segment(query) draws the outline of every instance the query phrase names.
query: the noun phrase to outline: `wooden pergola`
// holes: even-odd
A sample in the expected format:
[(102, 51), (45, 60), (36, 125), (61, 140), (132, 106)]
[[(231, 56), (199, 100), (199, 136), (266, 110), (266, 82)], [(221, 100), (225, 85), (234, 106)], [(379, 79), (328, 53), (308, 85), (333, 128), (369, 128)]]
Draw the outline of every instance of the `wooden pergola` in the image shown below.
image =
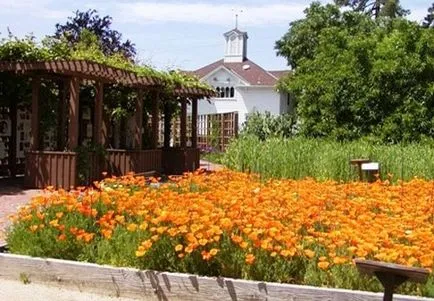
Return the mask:
[[(107, 125), (104, 121), (103, 113), (104, 95), (104, 84), (115, 84), (130, 87), (137, 90), (134, 118), (134, 137), (132, 150), (107, 150), (106, 159), (91, 158), (90, 174), (89, 181), (100, 179), (101, 171), (108, 171), (113, 174), (120, 175), (130, 172), (142, 173), (149, 171), (155, 171), (170, 174), (175, 174), (193, 170), (199, 167), (199, 151), (197, 147), (197, 100), (210, 97), (214, 94), (213, 90), (202, 88), (176, 87), (171, 98), (180, 102), (181, 111), (180, 136), (180, 148), (170, 148), (170, 139), (171, 115), (169, 111), (165, 112), (164, 125), (164, 148), (158, 148), (158, 140), (160, 111), (160, 102), (168, 100), (159, 99), (160, 92), (167, 84), (159, 78), (148, 76), (139, 76), (134, 72), (115, 68), (93, 62), (82, 60), (60, 60), (58, 61), (32, 62), (10, 62), (0, 61), (0, 73), (6, 72), (30, 77), (32, 87), (30, 151), (26, 152), (25, 169), (25, 183), (27, 187), (38, 188), (43, 188), (47, 186), (69, 189), (77, 185), (77, 155), (74, 151), (79, 143), (79, 106), (80, 82), (85, 81), (94, 83), (95, 89), (94, 112), (92, 134), (93, 143), (105, 146), (107, 139)], [(59, 133), (66, 132), (67, 125), (67, 143), (61, 146), (67, 151), (43, 151), (39, 145), (40, 101), (41, 78), (62, 80), (70, 93), (65, 93), (67, 108), (63, 109), (67, 116), (60, 116)], [(151, 149), (143, 150), (142, 138), (144, 98), (145, 91), (152, 95), (152, 127)], [(191, 129), (191, 145), (187, 148), (187, 105), (190, 101), (192, 114)]]

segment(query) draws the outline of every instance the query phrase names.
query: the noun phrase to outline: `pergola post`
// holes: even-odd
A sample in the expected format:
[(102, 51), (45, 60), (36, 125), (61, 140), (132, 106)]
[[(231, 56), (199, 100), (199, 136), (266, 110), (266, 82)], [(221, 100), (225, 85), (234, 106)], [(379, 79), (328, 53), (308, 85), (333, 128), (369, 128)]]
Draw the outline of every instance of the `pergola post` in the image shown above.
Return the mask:
[(104, 145), (106, 136), (105, 138), (103, 131), (103, 103), (104, 87), (103, 83), (98, 81), (95, 86), (96, 90), (95, 103), (94, 116), (93, 139), (94, 143)]
[(168, 102), (165, 102), (164, 105), (164, 148), (166, 148), (166, 149), (170, 147), (171, 127), (171, 124), (172, 114), (170, 106)]
[(102, 129), (101, 127), (102, 142), (103, 140), (105, 145), (106, 144), (108, 140), (109, 134), (109, 125), (108, 127), (109, 122), (109, 118), (106, 112), (105, 113), (103, 109), (102, 118)]
[(180, 133), (181, 137), (180, 138), (180, 144), (181, 148), (186, 148), (187, 144), (187, 135), (186, 137), (187, 130), (186, 132), (187, 126), (187, 102), (185, 98), (182, 98), (181, 101), (181, 116)]
[(13, 100), (11, 100), (9, 110), (10, 110), (11, 132), (10, 140), (9, 157), (8, 159), (9, 163), (10, 176), (15, 179), (17, 172), (16, 164), (17, 162), (17, 102)]
[(142, 138), (143, 116), (143, 90), (139, 89), (137, 93), (137, 97), (135, 105), (136, 105), (135, 110), (135, 120), (134, 139), (134, 149), (138, 149), (138, 150), (142, 149)]
[(79, 92), (80, 82), (78, 78), (72, 77), (69, 81), (69, 90), (70, 94), (69, 101), (69, 125), (68, 129), (69, 147), (70, 150), (74, 150), (78, 146), (79, 114)]
[(58, 82), (59, 96), (58, 102), (58, 106), (57, 131), (57, 149), (63, 151), (65, 147), (65, 133), (67, 117), (66, 110), (66, 105), (67, 95), (68, 93), (66, 84), (64, 80), (59, 80)]
[(39, 77), (36, 77), (32, 78), (32, 107), (31, 122), (30, 145), (30, 150), (35, 151), (39, 149), (39, 104), (40, 92), (41, 80)]
[(198, 101), (195, 97), (193, 100), (192, 98), (192, 111), (191, 130), (192, 130), (191, 137), (191, 147), (193, 148), (197, 148), (197, 131), (198, 111)]
[(155, 149), (158, 147), (159, 126), (159, 102), (160, 104), (159, 98), (159, 94), (157, 93), (153, 93), (152, 102), (152, 148)]

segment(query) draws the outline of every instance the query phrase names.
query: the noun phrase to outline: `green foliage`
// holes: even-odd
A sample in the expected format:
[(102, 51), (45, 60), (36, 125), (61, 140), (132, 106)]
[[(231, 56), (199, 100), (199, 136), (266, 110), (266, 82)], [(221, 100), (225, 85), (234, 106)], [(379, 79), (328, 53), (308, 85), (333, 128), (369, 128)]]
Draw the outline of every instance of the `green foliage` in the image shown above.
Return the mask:
[(424, 19), (422, 26), (426, 28), (429, 28), (433, 26), (434, 18), (434, 3), (432, 3), (430, 7), (428, 9), (428, 13), (426, 17)]
[(11, 36), (7, 38), (0, 40), (0, 61), (4, 60), (8, 61), (12, 60), (17, 61), (36, 61), (65, 59), (86, 60), (103, 64), (108, 66), (133, 72), (140, 76), (146, 76), (153, 77), (161, 81), (166, 87), (166, 92), (173, 95), (173, 89), (181, 87), (197, 88), (211, 90), (210, 86), (199, 81), (196, 77), (185, 74), (178, 71), (164, 72), (156, 70), (148, 66), (142, 65), (138, 65), (124, 57), (124, 53), (115, 53), (108, 55), (104, 53), (101, 43), (95, 34), (88, 30), (82, 30), (78, 41), (71, 46), (65, 37), (56, 38), (46, 37), (39, 45), (33, 36), (27, 37), (21, 39)]
[[(64, 60), (86, 60), (133, 72), (140, 76), (152, 77), (161, 83), (159, 98), (172, 103), (171, 106), (179, 106), (175, 92), (176, 88), (196, 88), (211, 92), (212, 88), (195, 77), (192, 77), (177, 71), (167, 72), (158, 71), (148, 66), (137, 65), (124, 56), (124, 52), (116, 52), (106, 55), (102, 43), (95, 34), (88, 30), (82, 29), (79, 38), (72, 43), (64, 35), (59, 38), (47, 37), (41, 43), (37, 43), (34, 37), (26, 37), (22, 39), (11, 36), (0, 41), (0, 61), (16, 61), (20, 62), (29, 61)], [(106, 85), (104, 93), (104, 110), (110, 121), (114, 123), (121, 122), (134, 111), (137, 91), (130, 87), (114, 85)], [(31, 99), (31, 87), (28, 78), (4, 73), (0, 73), (0, 106), (10, 106), (11, 102), (17, 103), (29, 106)], [(51, 80), (43, 81), (42, 92), (45, 102), (42, 103), (41, 129), (42, 133), (55, 128), (57, 110), (58, 94), (57, 84)], [(95, 92), (93, 87), (88, 85), (81, 85), (80, 98), (81, 105), (87, 105), (91, 107), (95, 98)], [(148, 107), (151, 102), (145, 101), (144, 114), (150, 111)], [(154, 95), (145, 95), (146, 98), (155, 97)]]
[[(59, 241), (58, 237), (61, 232), (58, 229), (48, 226), (50, 222), (56, 219), (56, 213), (60, 213), (65, 211), (65, 206), (52, 206), (43, 210), (42, 220), (35, 214), (32, 215), (31, 219), (25, 222), (18, 224), (14, 227), (13, 234), (8, 237), (8, 246), (11, 253), (18, 252), (25, 255), (40, 257), (71, 259), (75, 259), (83, 252), (86, 245), (83, 241), (75, 244), (68, 243), (67, 241)], [(64, 226), (69, 228), (74, 227), (89, 229), (95, 229), (94, 221), (80, 214), (74, 213), (66, 214), (63, 220)], [(31, 225), (39, 226), (35, 231), (28, 230)], [(67, 233), (69, 238), (73, 237), (71, 233)]]
[(280, 87), (295, 94), (301, 134), (310, 137), (329, 137), (340, 140), (355, 139), (367, 136), (376, 136), (380, 141), (391, 143), (419, 141), (425, 137), (433, 137), (434, 115), (433, 105), (434, 101), (434, 31), (422, 28), (418, 24), (402, 19), (381, 19), (373, 20), (366, 16), (352, 12), (341, 12), (331, 5), (323, 6), (314, 3), (308, 10), (306, 18), (295, 22), (288, 33), (277, 44), (280, 54), (288, 58), (289, 63), (297, 67), (292, 76), (281, 81)]
[(80, 145), (74, 150), (77, 154), (77, 173), (78, 181), (79, 185), (87, 185), (87, 186), (91, 184), (89, 179), (91, 175), (92, 163), (95, 164), (94, 160), (98, 161), (102, 163), (105, 159), (107, 152), (103, 145), (95, 144), (91, 144), (89, 145)]
[(388, 179), (392, 176), (391, 180), (395, 182), (400, 179), (407, 180), (417, 177), (428, 179), (434, 179), (434, 142), (430, 140), (422, 143), (403, 145), (386, 145), (373, 143), (367, 140), (348, 142), (338, 142), (329, 140), (298, 138), (289, 139), (273, 138), (261, 142), (257, 137), (247, 136), (233, 141), (226, 151), (223, 161), (226, 166), (236, 170), (256, 172), (265, 178), (281, 178), (302, 179), (310, 177), (320, 180), (352, 181), (358, 179), (357, 169), (351, 166), (349, 162), (351, 159), (366, 158), (380, 163), (380, 176), (383, 180)]
[(208, 138), (212, 148), (215, 149), (219, 149), (220, 147), (221, 127), (222, 126), (219, 121), (220, 120), (214, 119), (212, 119), (210, 124), (211, 126)]
[(56, 29), (55, 38), (65, 38), (68, 42), (68, 46), (73, 46), (79, 42), (83, 31), (90, 31), (96, 36), (101, 45), (101, 48), (106, 55), (121, 54), (128, 59), (133, 59), (136, 54), (135, 44), (134, 46), (129, 39), (122, 43), (122, 34), (116, 30), (111, 29), (112, 22), (112, 18), (108, 16), (101, 17), (96, 10), (90, 9), (86, 11), (75, 11), (75, 16), (69, 17), (65, 24), (56, 24)]
[(345, 7), (351, 7), (354, 11), (366, 13), (369, 17), (370, 16), (377, 18), (381, 16), (384, 16), (392, 18), (409, 15), (410, 11), (405, 9), (401, 7), (399, 0), (338, 0), (334, 0), (335, 4)]
[(257, 137), (262, 141), (274, 137), (284, 137), (286, 138), (294, 136), (296, 132), (295, 116), (293, 114), (271, 115), (271, 112), (261, 113), (257, 112), (253, 112), (247, 116), (247, 120), (243, 126), (240, 135), (252, 135)]
[(28, 275), (25, 273), (20, 273), (19, 277), (21, 282), (24, 284), (30, 284), (30, 280)]
[(338, 26), (340, 13), (339, 8), (332, 5), (321, 6), (319, 2), (313, 2), (310, 7), (305, 10), (306, 19), (303, 19), (294, 21), (290, 23), (290, 29), (281, 39), (277, 41), (275, 46), (278, 55), (285, 57), (292, 68), (296, 68), (302, 59), (311, 59), (314, 57), (319, 41), (319, 36), (322, 30), (329, 27)]

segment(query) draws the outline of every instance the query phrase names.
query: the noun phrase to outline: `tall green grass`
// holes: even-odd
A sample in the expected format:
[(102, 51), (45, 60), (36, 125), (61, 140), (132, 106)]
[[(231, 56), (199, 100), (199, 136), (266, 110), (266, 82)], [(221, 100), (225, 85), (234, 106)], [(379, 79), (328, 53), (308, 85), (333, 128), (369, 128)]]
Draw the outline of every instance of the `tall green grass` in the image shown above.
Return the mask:
[(247, 136), (234, 140), (229, 146), (223, 159), (224, 164), (232, 169), (243, 171), (249, 171), (261, 174), (265, 178), (286, 178), (299, 179), (310, 177), (320, 180), (352, 181), (358, 179), (357, 169), (349, 163), (351, 159), (366, 158), (380, 163), (380, 178), (385, 179), (392, 175), (392, 181), (407, 180), (417, 177), (428, 179), (434, 179), (434, 142), (428, 142), (406, 145), (383, 145), (373, 144), (366, 141), (339, 142), (316, 139), (296, 138), (291, 139), (271, 138), (265, 141), (261, 141), (253, 136)]

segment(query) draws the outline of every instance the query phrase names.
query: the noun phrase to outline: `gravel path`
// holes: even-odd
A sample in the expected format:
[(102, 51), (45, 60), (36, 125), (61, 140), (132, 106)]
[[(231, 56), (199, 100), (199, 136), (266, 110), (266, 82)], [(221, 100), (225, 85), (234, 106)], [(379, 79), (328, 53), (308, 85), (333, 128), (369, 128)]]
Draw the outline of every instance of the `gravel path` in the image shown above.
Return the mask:
[(18, 187), (12, 186), (8, 187), (0, 186), (0, 245), (4, 244), (4, 231), (8, 225), (8, 216), (16, 212), (19, 207), (29, 202), (32, 196), (34, 196), (42, 192), (39, 190), (23, 190)]
[(122, 298), (105, 296), (89, 293), (80, 292), (76, 290), (62, 288), (32, 283), (28, 284), (21, 283), (23, 282), (0, 279), (0, 300), (9, 301), (47, 301), (51, 300), (62, 301), (131, 301), (139, 299)]

